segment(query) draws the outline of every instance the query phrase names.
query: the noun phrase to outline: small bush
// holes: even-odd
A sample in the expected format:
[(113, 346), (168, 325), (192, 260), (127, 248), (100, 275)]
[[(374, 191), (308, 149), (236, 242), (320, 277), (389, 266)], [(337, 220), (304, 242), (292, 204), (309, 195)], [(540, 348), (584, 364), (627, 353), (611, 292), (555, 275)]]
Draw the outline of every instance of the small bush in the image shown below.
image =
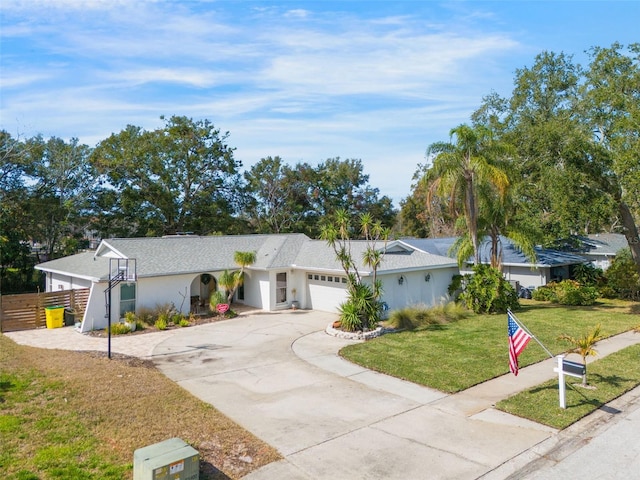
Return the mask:
[[(123, 323), (113, 323), (111, 326), (111, 334), (114, 335), (120, 335), (127, 334), (131, 332), (131, 328), (127, 325)], [(105, 332), (108, 333), (108, 329), (105, 329)]]
[(535, 301), (549, 301), (563, 305), (582, 306), (586, 306), (593, 305), (598, 297), (599, 292), (596, 287), (580, 285), (577, 281), (571, 280), (564, 280), (558, 283), (552, 282), (535, 290), (532, 297)]
[(401, 329), (412, 330), (436, 324), (444, 324), (452, 322), (468, 316), (469, 311), (453, 302), (445, 304), (433, 307), (429, 307), (425, 305), (415, 305), (392, 311), (389, 320), (385, 323), (389, 326), (396, 329)]
[(184, 318), (185, 317), (181, 314), (176, 313), (171, 316), (171, 322), (175, 325), (180, 325), (180, 323)]
[(583, 286), (597, 286), (603, 277), (603, 271), (599, 268), (592, 264), (588, 263), (586, 264), (580, 264), (573, 267), (572, 277), (579, 283)]
[(625, 248), (617, 252), (615, 259), (606, 271), (606, 285), (615, 293), (616, 297), (621, 299), (640, 300), (640, 278), (629, 248)]
[(158, 329), (160, 330), (164, 330), (166, 329), (168, 325), (167, 316), (165, 315), (161, 315), (155, 322), (154, 326)]
[(556, 283), (552, 282), (544, 286), (539, 287), (533, 291), (532, 295), (532, 299), (538, 301), (556, 301), (557, 297), (553, 287)]
[(473, 269), (474, 273), (470, 275), (465, 275), (465, 284), (464, 291), (459, 298), (462, 303), (469, 309), (476, 313), (505, 313), (509, 309), (517, 309), (519, 305), (517, 293), (513, 287), (506, 281), (500, 271), (487, 265), (476, 265)]
[(600, 296), (607, 299), (614, 299), (618, 297), (616, 291), (612, 288), (608, 286), (602, 286), (604, 287), (600, 287), (599, 292), (600, 290)]
[(150, 326), (154, 325), (154, 323), (157, 317), (155, 310), (147, 307), (141, 307), (137, 309), (137, 319), (147, 325)]
[(181, 327), (186, 327), (190, 325), (189, 319), (183, 318), (179, 321), (179, 324), (177, 324)]
[(564, 280), (556, 285), (557, 304), (558, 303), (562, 305), (581, 306), (586, 306), (593, 305), (598, 296), (598, 290), (594, 287), (581, 285), (577, 282), (573, 280)]
[(217, 290), (211, 294), (209, 304), (211, 312), (220, 314), (217, 310), (217, 306), (221, 304), (228, 304), (227, 298), (224, 292)]
[(340, 315), (341, 328), (346, 331), (353, 332), (362, 329), (362, 322), (360, 316), (360, 312), (358, 306), (354, 302), (348, 301), (340, 305), (339, 309)]

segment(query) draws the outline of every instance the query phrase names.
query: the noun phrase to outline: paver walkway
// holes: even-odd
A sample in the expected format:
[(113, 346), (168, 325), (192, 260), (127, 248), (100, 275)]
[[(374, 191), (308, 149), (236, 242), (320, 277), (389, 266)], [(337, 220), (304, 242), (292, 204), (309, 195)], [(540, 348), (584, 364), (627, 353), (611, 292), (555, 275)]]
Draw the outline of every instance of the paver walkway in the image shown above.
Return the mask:
[[(279, 450), (286, 459), (266, 466), (246, 477), (252, 480), (279, 478), (286, 479), (404, 479), (415, 478), (448, 479), (505, 478), (540, 454), (536, 449), (542, 449), (559, 437), (555, 430), (492, 409), (496, 401), (554, 377), (554, 359), (522, 369), (517, 377), (506, 375), (454, 395), (450, 395), (370, 371), (341, 359), (336, 353), (343, 346), (352, 342), (328, 336), (322, 331), (334, 316), (321, 312), (297, 311), (271, 314), (253, 314), (222, 322), (163, 332), (112, 338), (112, 351), (151, 359), (170, 378)], [(106, 350), (106, 340), (78, 334), (69, 328), (9, 333), (16, 342), (40, 347), (91, 350)], [(626, 333), (598, 344), (599, 357), (640, 341), (640, 334)]]

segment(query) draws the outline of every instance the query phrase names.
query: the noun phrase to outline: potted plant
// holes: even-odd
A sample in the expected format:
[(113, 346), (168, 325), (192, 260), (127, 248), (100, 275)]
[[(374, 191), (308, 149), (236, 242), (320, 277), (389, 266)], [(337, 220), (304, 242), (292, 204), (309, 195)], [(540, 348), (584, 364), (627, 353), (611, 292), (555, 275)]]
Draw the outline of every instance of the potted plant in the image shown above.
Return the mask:
[(295, 287), (291, 290), (292, 296), (291, 308), (294, 310), (295, 310), (299, 308), (299, 303), (296, 299), (296, 295), (297, 291)]
[(124, 323), (125, 325), (129, 327), (130, 331), (133, 332), (136, 330), (136, 317), (135, 312), (131, 311), (127, 311), (129, 312), (125, 312)]

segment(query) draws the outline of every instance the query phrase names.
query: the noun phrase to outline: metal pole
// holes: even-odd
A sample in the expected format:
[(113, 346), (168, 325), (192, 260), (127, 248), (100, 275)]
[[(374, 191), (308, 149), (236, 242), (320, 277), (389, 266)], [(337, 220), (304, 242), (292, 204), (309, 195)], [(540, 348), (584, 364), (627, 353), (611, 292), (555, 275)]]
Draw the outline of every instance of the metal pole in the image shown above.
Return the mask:
[(508, 310), (508, 314), (510, 314), (516, 321), (521, 328), (532, 338), (538, 343), (549, 356), (550, 358), (554, 358), (554, 356), (531, 332), (513, 313), (509, 308)]
[(111, 359), (111, 292), (112, 288), (111, 285), (111, 281), (109, 282), (108, 299), (108, 310), (107, 314), (108, 320), (108, 358)]

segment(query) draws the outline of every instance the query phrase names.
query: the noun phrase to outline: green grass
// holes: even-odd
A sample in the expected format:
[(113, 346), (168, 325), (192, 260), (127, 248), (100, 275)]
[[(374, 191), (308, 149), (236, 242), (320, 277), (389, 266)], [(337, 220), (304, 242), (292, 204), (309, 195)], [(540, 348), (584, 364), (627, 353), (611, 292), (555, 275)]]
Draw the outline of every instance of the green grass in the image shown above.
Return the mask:
[(281, 458), (276, 451), (207, 404), (196, 398), (165, 377), (147, 361), (116, 355), (111, 361), (101, 352), (82, 352), (40, 349), (18, 345), (0, 333), (0, 470), (2, 479), (15, 480), (128, 480), (133, 476), (132, 460), (136, 449), (174, 437), (181, 438), (200, 452), (200, 480), (215, 480), (240, 478), (263, 465)]
[(40, 479), (42, 472), (46, 472), (46, 478), (76, 480), (97, 478), (114, 480), (126, 478), (130, 475), (131, 465), (116, 462), (116, 458), (100, 447), (98, 438), (89, 431), (73, 409), (68, 408), (66, 397), (68, 396), (60, 382), (52, 382), (38, 372), (33, 370), (16, 375), (4, 372), (0, 374), (0, 399), (2, 399), (3, 411), (0, 415), (0, 437), (3, 447), (0, 456), (0, 470), (12, 471), (17, 461), (22, 467), (13, 474), (2, 478), (19, 479)]
[[(432, 325), (413, 331), (407, 331), (383, 336), (367, 342), (346, 347), (340, 352), (343, 357), (365, 367), (449, 393), (457, 392), (508, 372), (507, 315), (472, 315), (467, 318), (452, 323)], [(639, 307), (637, 303), (608, 300), (602, 300), (598, 304), (588, 307), (567, 307), (532, 301), (523, 301), (521, 310), (516, 312), (517, 316), (554, 355), (566, 351), (569, 345), (557, 338), (562, 334), (568, 334), (574, 337), (601, 323), (603, 336), (610, 336), (632, 329), (640, 324)], [(548, 358), (548, 354), (532, 340), (519, 358), (520, 368)]]
[(566, 376), (566, 409), (560, 409), (559, 404), (558, 379), (551, 380), (529, 390), (520, 393), (498, 403), (496, 408), (521, 417), (559, 429), (563, 429), (640, 384), (640, 363), (638, 359), (640, 355), (640, 345), (636, 345), (607, 356), (588, 365), (587, 376), (588, 384), (594, 389), (586, 389), (580, 386), (581, 379)]

